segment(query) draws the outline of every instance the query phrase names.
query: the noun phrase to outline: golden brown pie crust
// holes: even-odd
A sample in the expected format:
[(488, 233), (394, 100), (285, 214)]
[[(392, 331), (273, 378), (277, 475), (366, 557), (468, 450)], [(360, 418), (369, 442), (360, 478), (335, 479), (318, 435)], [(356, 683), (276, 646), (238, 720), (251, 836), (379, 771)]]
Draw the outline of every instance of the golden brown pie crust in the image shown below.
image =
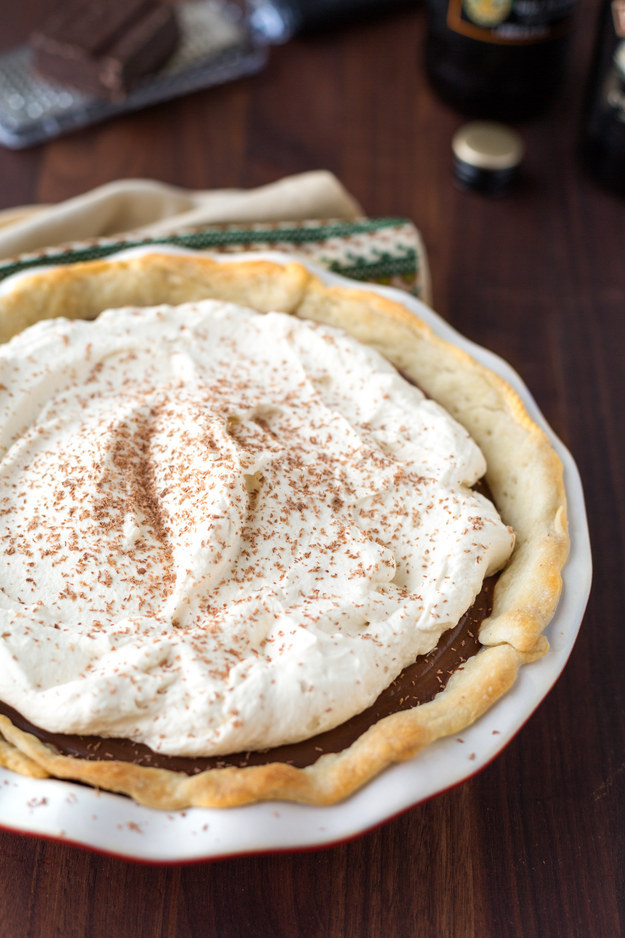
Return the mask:
[(505, 381), (458, 348), (436, 336), (428, 325), (401, 305), (362, 287), (328, 287), (298, 263), (283, 266), (267, 261), (216, 261), (200, 255), (149, 254), (126, 259), (78, 264), (26, 276), (0, 302), (0, 342), (45, 317), (94, 318), (104, 309), (130, 305), (177, 304), (209, 297), (231, 301), (260, 311), (277, 310), (340, 327), (377, 350), (461, 422), (478, 443), (487, 459), (487, 482), (504, 521), (516, 530), (516, 549), (496, 585), (492, 613), (480, 629), (481, 650), (451, 677), (445, 689), (430, 702), (381, 719), (344, 752), (323, 754), (313, 765), (300, 769), (284, 763), (213, 769), (194, 775), (122, 762), (89, 761), (61, 754), (0, 714), (0, 765), (29, 776), (79, 780), (100, 788), (129, 795), (139, 803), (170, 810), (192, 806), (223, 807), (274, 799), (326, 805), (347, 796), (392, 763), (408, 759), (434, 740), (458, 732), (478, 718), (513, 684), (519, 667), (544, 655), (549, 645), (542, 633), (555, 612), (561, 589), (561, 573), (569, 548), (562, 466), (545, 433), (530, 418), (518, 395)]

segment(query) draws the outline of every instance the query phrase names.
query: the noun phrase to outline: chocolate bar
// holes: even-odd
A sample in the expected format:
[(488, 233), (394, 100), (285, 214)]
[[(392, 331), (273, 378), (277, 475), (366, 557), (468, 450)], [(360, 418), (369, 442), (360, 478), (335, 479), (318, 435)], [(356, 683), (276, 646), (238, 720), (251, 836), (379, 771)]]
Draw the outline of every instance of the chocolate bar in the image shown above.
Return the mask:
[(123, 98), (141, 78), (158, 70), (173, 53), (179, 38), (179, 29), (173, 9), (155, 0), (71, 0), (64, 3), (30, 39), (33, 66), (39, 74), (48, 79), (100, 97), (115, 99)]

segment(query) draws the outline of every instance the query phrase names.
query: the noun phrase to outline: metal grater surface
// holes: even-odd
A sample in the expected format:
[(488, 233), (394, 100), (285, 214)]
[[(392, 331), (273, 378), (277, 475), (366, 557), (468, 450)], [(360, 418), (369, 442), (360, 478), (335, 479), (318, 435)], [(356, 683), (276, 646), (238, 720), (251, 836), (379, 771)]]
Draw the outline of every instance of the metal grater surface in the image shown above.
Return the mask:
[(76, 129), (197, 90), (226, 82), (258, 70), (265, 64), (267, 55), (265, 47), (254, 42), (241, 17), (240, 10), (232, 4), (198, 0), (177, 6), (181, 37), (177, 50), (165, 66), (157, 73), (146, 78), (121, 102), (106, 101), (64, 86), (52, 83), (36, 75), (31, 67), (29, 47), (24, 45), (0, 55), (0, 144), (16, 149), (32, 146)]

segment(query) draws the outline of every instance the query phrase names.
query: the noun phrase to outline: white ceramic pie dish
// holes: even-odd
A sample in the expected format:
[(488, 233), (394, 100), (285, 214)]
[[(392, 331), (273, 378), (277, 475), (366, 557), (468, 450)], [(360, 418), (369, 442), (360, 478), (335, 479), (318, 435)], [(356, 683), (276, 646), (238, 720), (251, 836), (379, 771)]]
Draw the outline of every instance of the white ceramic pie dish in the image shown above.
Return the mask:
[[(0, 768), (0, 826), (13, 831), (43, 836), (146, 862), (186, 862), (251, 853), (324, 846), (356, 836), (410, 807), (465, 780), (487, 765), (509, 742), (547, 694), (563, 670), (581, 625), (591, 583), (591, 557), (582, 486), (574, 460), (546, 423), (529, 392), (517, 374), (503, 360), (461, 336), (425, 305), (402, 291), (366, 285), (400, 303), (426, 321), (441, 337), (465, 350), (505, 379), (521, 396), (531, 417), (545, 429), (564, 465), (564, 479), (568, 502), (571, 550), (563, 575), (564, 587), (557, 612), (546, 632), (551, 648), (545, 657), (521, 669), (515, 685), (477, 722), (463, 731), (462, 736), (445, 738), (425, 748), (411, 761), (393, 766), (343, 802), (323, 808), (275, 802), (228, 809), (189, 809), (177, 812), (164, 812), (141, 806), (124, 797), (98, 791), (70, 782), (31, 779)], [(265, 259), (284, 263), (293, 259), (283, 254), (267, 252), (244, 255), (216, 255), (224, 263), (243, 259)], [(354, 287), (354, 283), (307, 262), (303, 262), (326, 283)], [(10, 290), (21, 273), (5, 281), (1, 290)], [(158, 245), (157, 252), (194, 253)], [(149, 248), (138, 248), (114, 256), (151, 252)]]

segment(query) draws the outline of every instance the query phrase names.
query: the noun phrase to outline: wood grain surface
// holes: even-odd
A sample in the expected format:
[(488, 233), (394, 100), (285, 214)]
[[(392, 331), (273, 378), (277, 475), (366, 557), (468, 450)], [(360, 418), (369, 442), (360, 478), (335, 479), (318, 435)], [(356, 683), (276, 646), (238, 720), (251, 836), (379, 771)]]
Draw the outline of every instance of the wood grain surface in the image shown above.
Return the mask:
[[(581, 0), (569, 75), (554, 109), (521, 128), (527, 149), (523, 182), (516, 191), (495, 201), (457, 189), (450, 174), (450, 139), (462, 119), (435, 99), (424, 78), (422, 52), (425, 18), (421, 6), (273, 49), (267, 68), (257, 76), (166, 104), (23, 152), (0, 151), (0, 206), (57, 201), (118, 177), (150, 177), (191, 188), (253, 186), (308, 169), (324, 167), (336, 173), (369, 214), (411, 217), (420, 229), (430, 254), (435, 306), (459, 331), (503, 356), (524, 376), (545, 415), (578, 461), (586, 492), (595, 566), (593, 593), (578, 641), (561, 680), (505, 752), (477, 777), (347, 844), (308, 852), (241, 858), (175, 867), (150, 867), (0, 830), (0, 938), (245, 936), (385, 936), (608, 938), (625, 934), (625, 713), (623, 584), (625, 580), (625, 448), (623, 428), (625, 321), (625, 203), (600, 190), (580, 172), (576, 152), (582, 94), (597, 10), (595, 0)], [(46, 0), (3, 6), (0, 38), (4, 48), (23, 40), (52, 4)]]

